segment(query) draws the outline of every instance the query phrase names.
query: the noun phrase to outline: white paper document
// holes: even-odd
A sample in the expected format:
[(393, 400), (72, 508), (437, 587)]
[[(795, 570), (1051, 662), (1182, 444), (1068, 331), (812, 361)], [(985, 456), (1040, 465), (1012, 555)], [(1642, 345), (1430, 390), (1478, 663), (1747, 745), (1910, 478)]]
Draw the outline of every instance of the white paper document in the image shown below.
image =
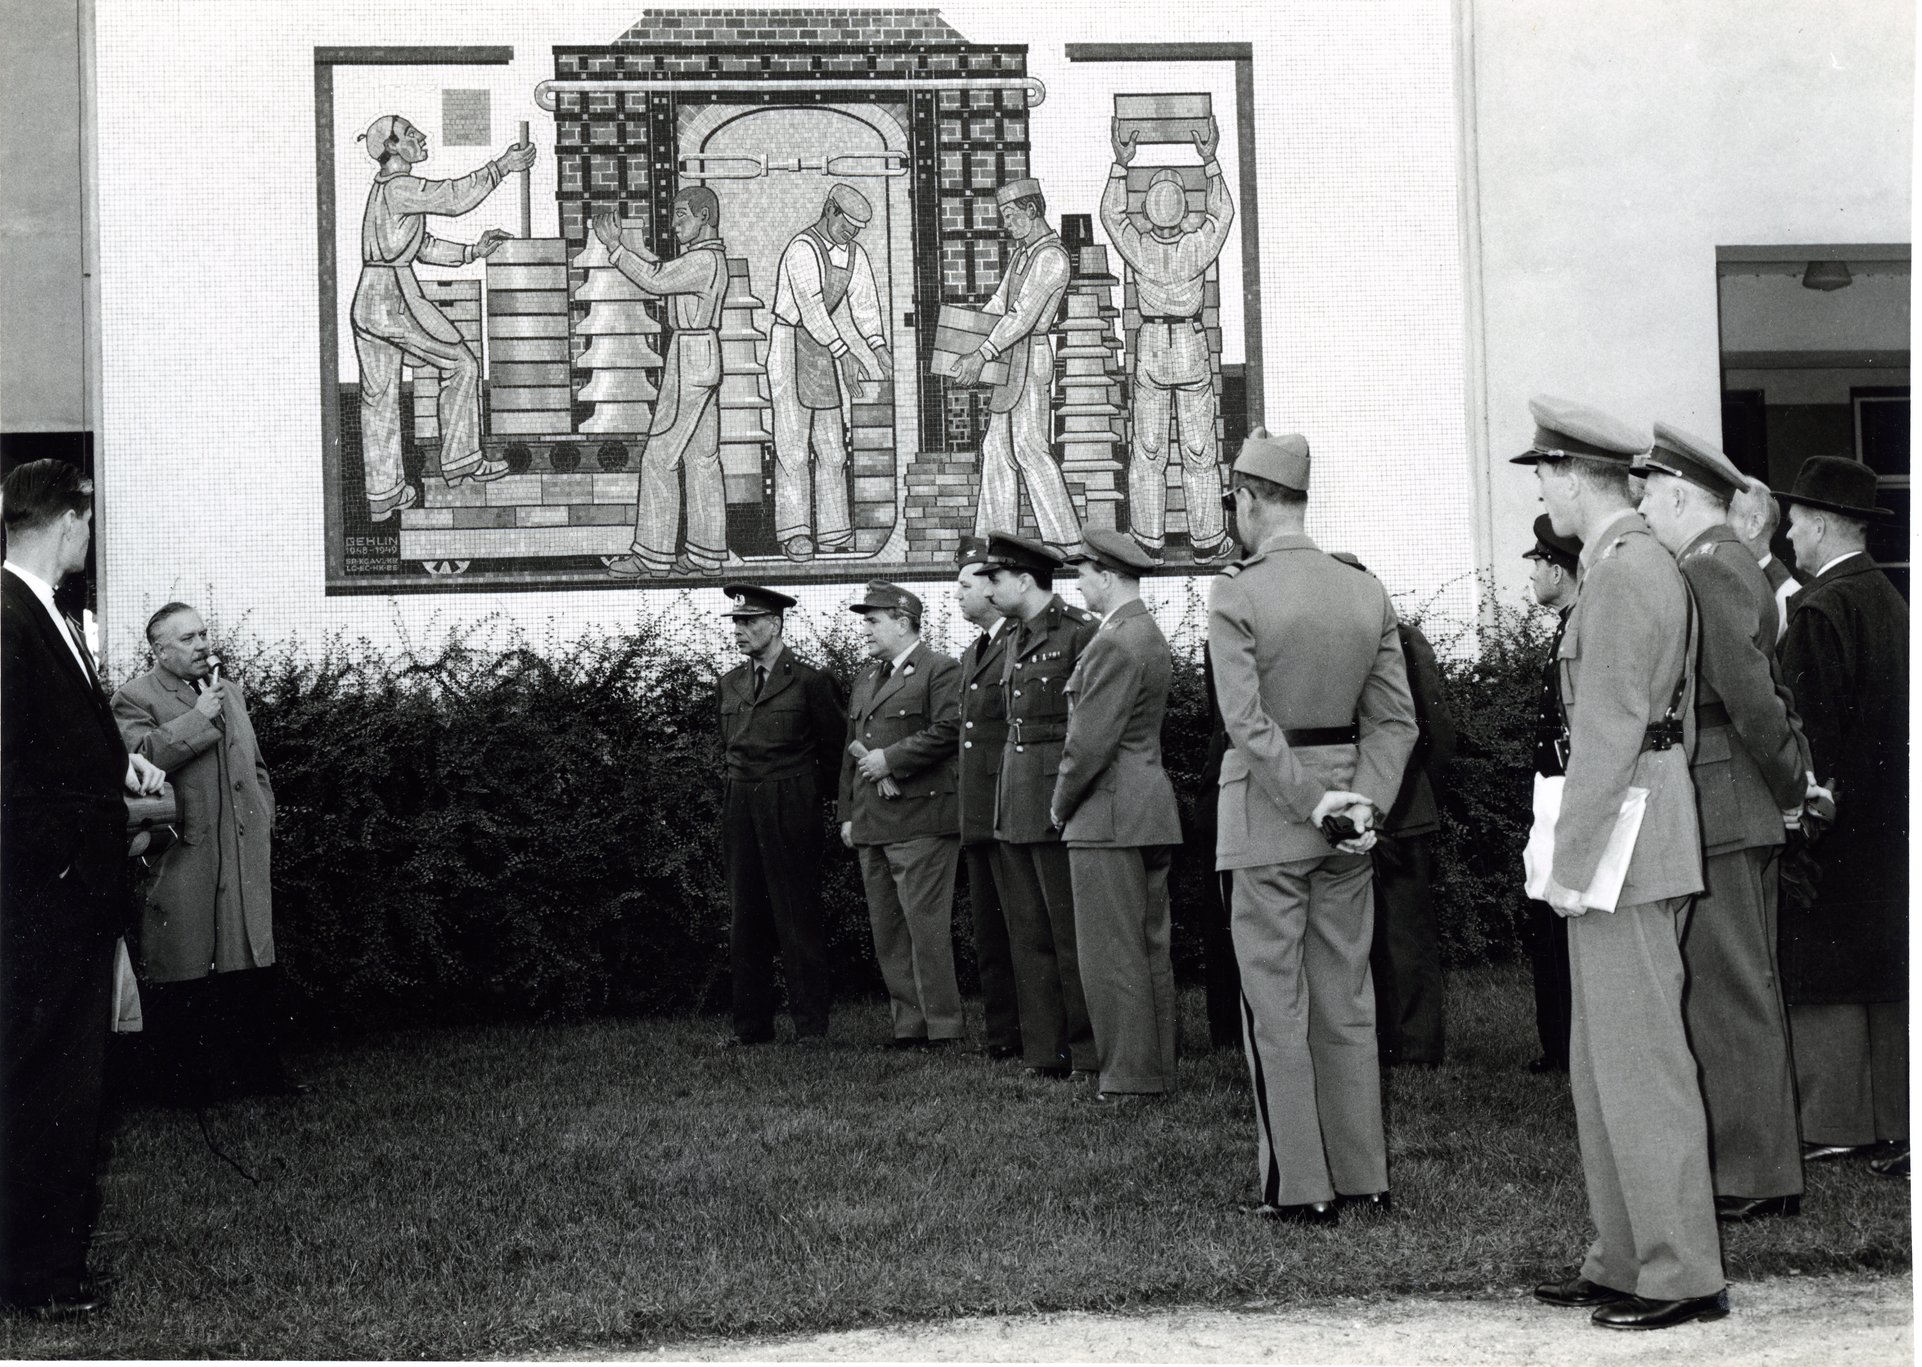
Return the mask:
[[(1647, 805), (1648, 789), (1628, 787), (1614, 827), (1589, 887), (1581, 895), (1583, 907), (1611, 912), (1616, 909)], [(1556, 826), (1566, 778), (1537, 775), (1534, 782), (1533, 823), (1524, 851), (1525, 890), (1530, 897), (1544, 901), (1553, 865)]]

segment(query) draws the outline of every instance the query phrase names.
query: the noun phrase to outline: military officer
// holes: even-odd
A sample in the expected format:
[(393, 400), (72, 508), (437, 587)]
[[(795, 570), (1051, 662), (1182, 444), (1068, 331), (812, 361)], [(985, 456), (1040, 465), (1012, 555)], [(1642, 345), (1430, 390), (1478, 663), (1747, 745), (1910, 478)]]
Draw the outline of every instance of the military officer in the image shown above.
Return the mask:
[(1681, 950), (1687, 974), (1684, 1016), (1706, 1107), (1718, 1218), (1734, 1221), (1797, 1213), (1803, 1186), (1789, 1040), (1777, 964), (1777, 864), (1787, 822), (1798, 823), (1808, 787), (1806, 741), (1774, 666), (1775, 606), (1767, 581), (1754, 556), (1728, 524), (1729, 502), (1747, 481), (1719, 450), (1679, 429), (1657, 422), (1653, 450), (1639, 463), (1647, 483), (1640, 509), (1654, 536), (1676, 559), (1695, 605), (1699, 646), (1695, 718), (1698, 737), (1690, 762), (1704, 849), (1704, 887), (1687, 919)]
[(859, 857), (877, 958), (889, 995), (894, 1049), (951, 1046), (963, 1036), (963, 1019), (953, 960), (951, 916), (959, 844), (956, 775), (960, 667), (953, 658), (931, 649), (921, 640), (922, 604), (918, 596), (892, 583), (874, 580), (850, 610), (860, 615), (874, 663), (860, 672), (853, 685), (839, 791), (840, 837)]
[(1773, 540), (1780, 523), (1780, 510), (1774, 494), (1766, 483), (1752, 476), (1744, 476), (1743, 485), (1732, 497), (1727, 520), (1729, 525), (1757, 559), (1768, 583), (1777, 612), (1775, 644), (1779, 644), (1787, 625), (1788, 601), (1802, 587), (1801, 582), (1773, 551)]
[(1370, 849), (1382, 814), (1392, 806), (1417, 733), (1394, 610), (1382, 585), (1323, 554), (1304, 533), (1310, 473), (1309, 443), (1297, 434), (1275, 437), (1259, 428), (1249, 434), (1233, 466), (1236, 519), (1249, 554), (1223, 571), (1210, 595), (1209, 642), (1218, 699), (1232, 748), (1223, 757), (1219, 785), (1217, 867), (1233, 870), (1233, 934), (1243, 993), (1246, 1045), (1256, 1104), (1261, 1214), (1308, 1225), (1336, 1223), (1338, 1195), (1386, 1209), (1388, 1183), (1369, 958), (1373, 923)]
[(1068, 725), (1066, 682), (1099, 623), (1091, 613), (1066, 603), (1053, 590), (1053, 577), (1064, 561), (1051, 549), (1032, 539), (997, 532), (990, 534), (983, 566), (990, 574), (992, 603), (1009, 618), (1012, 632), (1002, 682), (1008, 733), (1003, 747), (995, 822), (997, 881), (1009, 927), (1025, 1065), (1032, 1074), (1065, 1079), (1074, 1070), (1094, 1071), (1097, 1060), (1079, 970), (1070, 861), (1049, 809)]
[[(1534, 521), (1535, 545), (1523, 555), (1533, 562), (1530, 579), (1532, 593), (1540, 605), (1558, 614), (1544, 660), (1535, 731), (1534, 773), (1543, 777), (1562, 777), (1565, 749), (1559, 697), (1558, 664), (1559, 648), (1576, 595), (1578, 562), (1582, 547), (1579, 538), (1558, 533), (1545, 513)], [(1571, 1005), (1566, 923), (1545, 901), (1529, 900), (1523, 938), (1530, 962), (1541, 1055), (1527, 1067), (1532, 1073), (1567, 1072)]]
[[(1535, 1295), (1551, 1305), (1588, 1308), (1601, 1328), (1655, 1329), (1727, 1313), (1701, 1094), (1684, 1024), (1682, 937), (1691, 898), (1702, 889), (1699, 827), (1688, 769), (1690, 612), (1681, 574), (1628, 501), (1630, 459), (1649, 448), (1647, 437), (1597, 409), (1540, 396), (1530, 403), (1537, 427), (1532, 447), (1513, 461), (1533, 466), (1553, 528), (1583, 540), (1580, 591), (1559, 645), (1559, 704), (1567, 725), (1565, 774), (1544, 901), (1567, 919), (1572, 991), (1570, 1068), (1580, 1147), (1597, 1236), (1577, 1276), (1536, 1287)], [(1647, 795), (1619, 890), (1599, 886), (1597, 876), (1632, 786)]]
[(731, 910), (730, 943), (735, 1041), (746, 1046), (774, 1038), (773, 958), (777, 948), (782, 956), (797, 1041), (820, 1040), (827, 1032), (829, 999), (824, 930), (818, 902), (818, 879), (824, 832), (822, 798), (836, 789), (846, 720), (833, 677), (796, 659), (784, 644), (784, 614), (796, 600), (774, 590), (747, 584), (725, 585), (736, 642), (746, 661), (722, 677), (718, 687), (719, 722), (727, 769), (721, 828)]
[(1050, 804), (1052, 821), (1069, 849), (1080, 974), (1099, 1064), (1098, 1103), (1121, 1095), (1164, 1094), (1176, 1089), (1176, 1003), (1170, 953), (1169, 868), (1182, 834), (1173, 788), (1162, 764), (1160, 734), (1173, 669), (1168, 643), (1141, 598), (1139, 579), (1154, 563), (1128, 534), (1089, 528), (1083, 552), (1075, 557), (1083, 599), (1102, 619), (1065, 684), (1071, 713)]
[(967, 536), (958, 554), (957, 602), (963, 617), (980, 632), (960, 657), (960, 744), (958, 754), (958, 795), (961, 856), (966, 869), (972, 910), (976, 961), (984, 1008), (984, 1052), (998, 1061), (1022, 1056), (1018, 1003), (1007, 921), (997, 885), (994, 827), (1001, 754), (1007, 731), (1004, 695), (1000, 684), (1013, 627), (990, 600), (991, 579), (985, 567), (987, 539)]

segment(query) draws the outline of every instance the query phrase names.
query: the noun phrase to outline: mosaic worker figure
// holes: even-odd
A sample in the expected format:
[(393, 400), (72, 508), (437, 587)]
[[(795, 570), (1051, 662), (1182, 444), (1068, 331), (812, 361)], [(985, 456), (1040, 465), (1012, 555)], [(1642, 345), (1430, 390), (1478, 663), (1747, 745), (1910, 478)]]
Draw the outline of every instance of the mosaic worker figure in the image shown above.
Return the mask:
[[(767, 368), (775, 427), (775, 534), (788, 558), (805, 562), (818, 550), (845, 551), (854, 546), (846, 481), (847, 449), (840, 364), (853, 352), (876, 383), (888, 382), (888, 344), (883, 330), (878, 291), (869, 259), (856, 239), (872, 218), (871, 203), (852, 186), (837, 184), (829, 190), (818, 219), (792, 238), (779, 261)], [(851, 349), (833, 319), (842, 310), (867, 347)]]
[(1158, 559), (1165, 542), (1166, 473), (1170, 412), (1178, 421), (1185, 500), (1195, 561), (1219, 559), (1229, 548), (1224, 526), (1216, 428), (1217, 404), (1207, 332), (1200, 323), (1206, 273), (1225, 245), (1235, 212), (1216, 153), (1220, 137), (1211, 120), (1207, 138), (1194, 137), (1207, 176), (1206, 209), (1195, 226), (1188, 227), (1186, 190), (1173, 167), (1156, 171), (1147, 191), (1143, 210), (1153, 231), (1143, 233), (1128, 215), (1127, 168), (1136, 155), (1136, 133), (1114, 139), (1115, 161), (1099, 208), (1104, 231), (1135, 276), (1141, 316), (1133, 368), (1133, 447), (1129, 470), (1130, 527), (1141, 546)]
[[(633, 553), (608, 563), (607, 572), (616, 578), (714, 573), (726, 560), (726, 491), (719, 454), (719, 421), (716, 397), (722, 374), (719, 327), (728, 280), (719, 198), (704, 184), (680, 189), (672, 205), (671, 227), (683, 251), (673, 261), (662, 261), (643, 245), (624, 243), (616, 214), (608, 210), (594, 216), (593, 231), (609, 251), (611, 264), (646, 294), (669, 300), (671, 331), (654, 414), (641, 464)], [(686, 545), (676, 560), (684, 484), (686, 512)]]
[(991, 392), (990, 422), (982, 441), (982, 481), (975, 526), (976, 536), (1018, 525), (1018, 489), (1023, 481), (1043, 541), (1063, 557), (1078, 549), (1081, 534), (1053, 448), (1052, 394), (1054, 375), (1053, 329), (1072, 273), (1068, 251), (1046, 221), (1046, 202), (1038, 181), (1022, 178), (1002, 186), (995, 194), (1004, 228), (1015, 244), (1005, 275), (983, 311), (1000, 319), (977, 351), (960, 359), (953, 378), (962, 386), (977, 384), (985, 364), (1005, 355), (1009, 376)]
[(414, 176), (411, 169), (429, 157), (425, 134), (400, 115), (383, 115), (360, 136), (379, 167), (364, 209), (361, 238), (362, 266), (350, 313), (360, 373), (360, 420), (366, 497), (371, 520), (382, 523), (418, 499), (405, 478), (402, 459), (401, 374), (403, 365), (436, 368), (442, 377), (438, 409), (442, 440), (440, 469), (449, 485), (495, 480), (508, 472), (505, 461), (487, 458), (481, 448), (480, 361), (451, 322), (422, 293), (413, 262), (456, 268), (491, 255), (510, 234), (488, 228), (473, 245), (437, 239), (425, 228), (428, 215), (459, 217), (482, 204), (508, 174), (528, 169), (536, 157), (532, 145), (516, 144), (469, 175), (443, 182)]

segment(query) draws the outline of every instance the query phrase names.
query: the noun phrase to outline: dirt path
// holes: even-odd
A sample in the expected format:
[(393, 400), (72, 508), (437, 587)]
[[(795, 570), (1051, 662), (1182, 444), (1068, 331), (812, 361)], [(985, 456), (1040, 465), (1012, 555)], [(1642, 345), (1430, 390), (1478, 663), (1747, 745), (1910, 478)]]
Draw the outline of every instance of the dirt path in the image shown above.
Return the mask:
[(1498, 1299), (1341, 1300), (1310, 1305), (1252, 1306), (1238, 1310), (1188, 1309), (1124, 1316), (1073, 1313), (974, 1319), (787, 1338), (690, 1342), (614, 1358), (618, 1361), (963, 1361), (1434, 1364), (1671, 1364), (1810, 1364), (1822, 1367), (1874, 1367), (1915, 1362), (1912, 1280), (1906, 1278), (1784, 1278), (1733, 1287), (1734, 1312), (1725, 1320), (1651, 1334), (1609, 1333), (1591, 1327), (1582, 1312), (1551, 1310), (1520, 1294)]

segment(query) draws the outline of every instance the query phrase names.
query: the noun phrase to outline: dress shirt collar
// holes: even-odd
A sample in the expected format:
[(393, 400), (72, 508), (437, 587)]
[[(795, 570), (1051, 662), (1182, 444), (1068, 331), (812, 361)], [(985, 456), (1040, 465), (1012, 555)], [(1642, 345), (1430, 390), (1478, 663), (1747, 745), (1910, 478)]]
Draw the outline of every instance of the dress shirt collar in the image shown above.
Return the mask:
[(1862, 555), (1862, 551), (1851, 551), (1834, 557), (1825, 563), (1817, 573), (1818, 578), (1837, 565), (1855, 556)]
[(893, 658), (890, 663), (890, 672), (899, 672), (907, 660), (921, 643), (918, 638), (908, 646), (908, 648)]

